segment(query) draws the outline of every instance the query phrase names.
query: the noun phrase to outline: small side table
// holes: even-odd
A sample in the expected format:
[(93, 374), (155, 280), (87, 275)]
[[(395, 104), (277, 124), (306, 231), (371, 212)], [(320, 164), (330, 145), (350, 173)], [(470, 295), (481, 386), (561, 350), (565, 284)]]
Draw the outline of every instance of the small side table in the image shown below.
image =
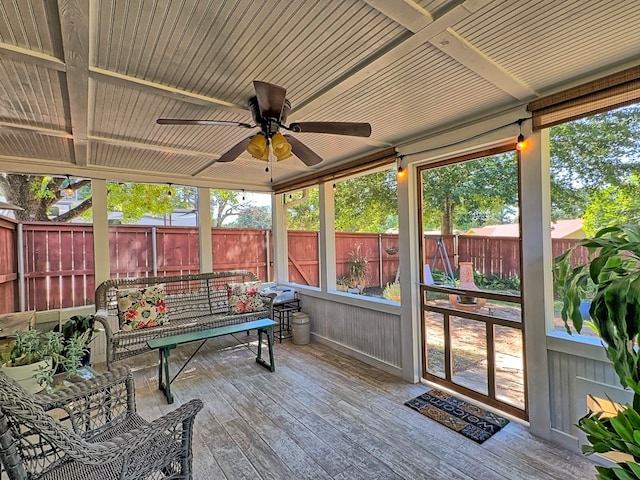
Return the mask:
[(274, 332), (274, 334), (281, 344), (283, 339), (291, 338), (290, 320), (293, 313), (301, 311), (300, 301), (299, 297), (294, 299), (282, 302), (276, 303), (273, 306), (273, 313), (274, 317), (273, 320), (278, 322), (279, 326)]

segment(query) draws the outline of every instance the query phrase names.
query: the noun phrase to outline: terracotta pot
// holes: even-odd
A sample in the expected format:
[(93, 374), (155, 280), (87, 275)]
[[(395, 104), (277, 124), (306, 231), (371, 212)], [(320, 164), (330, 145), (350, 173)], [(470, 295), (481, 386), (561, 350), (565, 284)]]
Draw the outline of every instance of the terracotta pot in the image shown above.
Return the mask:
[(41, 391), (46, 387), (39, 384), (35, 377), (40, 365), (46, 368), (52, 369), (52, 360), (50, 358), (32, 364), (20, 366), (10, 366), (6, 363), (2, 365), (2, 369), (3, 373), (17, 382), (23, 389), (29, 393), (34, 394)]

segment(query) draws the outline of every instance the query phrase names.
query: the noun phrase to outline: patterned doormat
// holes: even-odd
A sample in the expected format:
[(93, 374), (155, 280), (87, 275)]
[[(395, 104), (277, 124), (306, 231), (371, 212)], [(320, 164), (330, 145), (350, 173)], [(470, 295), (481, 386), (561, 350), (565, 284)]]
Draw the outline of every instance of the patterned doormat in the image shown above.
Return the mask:
[(427, 392), (406, 402), (405, 405), (478, 443), (482, 443), (509, 423), (507, 419), (487, 410), (466, 402), (452, 395), (436, 389), (432, 389)]

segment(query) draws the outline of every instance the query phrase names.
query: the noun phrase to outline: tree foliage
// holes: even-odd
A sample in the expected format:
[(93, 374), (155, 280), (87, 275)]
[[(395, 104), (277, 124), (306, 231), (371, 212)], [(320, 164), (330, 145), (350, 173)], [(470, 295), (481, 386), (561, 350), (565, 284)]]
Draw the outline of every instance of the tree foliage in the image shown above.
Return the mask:
[(485, 224), (489, 218), (504, 219), (508, 211), (517, 205), (518, 186), (517, 181), (517, 163), (514, 153), (504, 153), (465, 162), (451, 164), (422, 171), (423, 201), (423, 223), (426, 229), (439, 229), (444, 234), (452, 234), (455, 226), (462, 229)]
[[(599, 191), (627, 184), (632, 176), (640, 174), (640, 105), (633, 105), (555, 126), (550, 130), (551, 142), (551, 182), (552, 214), (553, 218), (575, 218), (583, 215), (592, 199), (598, 197)], [(592, 217), (593, 225), (603, 224)]]

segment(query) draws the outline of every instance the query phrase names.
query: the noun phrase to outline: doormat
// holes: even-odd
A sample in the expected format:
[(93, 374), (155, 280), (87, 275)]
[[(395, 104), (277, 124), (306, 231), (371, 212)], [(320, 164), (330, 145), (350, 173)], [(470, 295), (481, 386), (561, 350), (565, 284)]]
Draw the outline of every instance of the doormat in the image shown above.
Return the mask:
[(471, 404), (445, 392), (436, 389), (432, 389), (427, 392), (406, 402), (405, 405), (455, 431), (476, 442), (481, 444), (508, 424), (509, 420), (492, 412)]

